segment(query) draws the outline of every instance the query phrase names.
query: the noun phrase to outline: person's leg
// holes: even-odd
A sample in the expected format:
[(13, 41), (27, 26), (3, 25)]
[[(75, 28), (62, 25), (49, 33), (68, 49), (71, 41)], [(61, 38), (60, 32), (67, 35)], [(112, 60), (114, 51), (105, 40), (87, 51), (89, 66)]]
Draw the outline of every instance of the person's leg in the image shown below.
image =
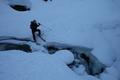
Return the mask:
[(36, 32), (32, 30), (33, 39), (36, 43), (35, 33)]

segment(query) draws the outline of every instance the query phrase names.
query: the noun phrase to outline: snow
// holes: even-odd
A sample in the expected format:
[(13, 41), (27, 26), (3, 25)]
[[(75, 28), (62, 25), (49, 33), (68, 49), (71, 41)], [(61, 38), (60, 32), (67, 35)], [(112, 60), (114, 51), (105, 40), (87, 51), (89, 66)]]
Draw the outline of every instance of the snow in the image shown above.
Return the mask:
[(77, 68), (73, 68), (73, 69), (77, 74), (82, 75), (87, 75), (86, 70), (85, 72), (85, 67), (82, 65), (81, 65)]
[(36, 45), (36, 44), (31, 42), (27, 42), (27, 44), (31, 46), (32, 52), (41, 51), (48, 54), (48, 51), (43, 47), (41, 46), (43, 45)]
[(119, 80), (119, 74), (115, 67), (112, 66), (112, 67), (106, 69), (106, 70), (103, 74), (102, 73), (100, 78), (103, 80), (109, 80), (107, 79), (112, 80)]
[[(71, 80), (75, 80), (79, 78), (77, 75), (75, 75), (73, 71), (72, 71), (62, 62), (48, 54), (45, 54), (39, 51), (35, 53), (27, 54), (20, 51), (6, 51), (4, 52), (0, 52), (0, 65), (1, 63), (0, 70), (0, 80), (57, 80), (55, 79), (59, 80), (65, 80), (63, 79)], [(71, 75), (72, 77), (69, 76)], [(5, 54), (2, 54), (3, 53)], [(58, 78), (59, 76), (59, 79)]]
[(91, 76), (82, 76), (80, 77), (73, 72), (62, 60), (56, 58), (57, 56), (55, 58), (55, 54), (53, 57), (53, 55), (45, 54), (39, 51), (34, 53), (28, 54), (24, 52), (13, 50), (11, 51), (0, 52), (0, 66), (1, 64), (0, 69), (0, 80), (76, 80), (80, 79), (89, 80), (87, 79), (92, 80), (98, 80), (98, 79)]
[[(9, 4), (9, 5), (26, 5), (27, 7), (31, 7), (31, 1), (30, 0), (4, 0), (4, 1), (6, 4)], [(3, 1), (3, 0), (2, 0)]]
[(62, 59), (60, 60), (62, 61), (66, 64), (69, 64), (73, 62), (74, 58), (74, 57), (73, 53), (67, 50), (60, 50), (56, 52), (54, 53), (56, 54), (54, 54), (56, 58)]
[[(103, 74), (100, 75), (100, 78), (96, 78), (95, 76), (90, 76), (86, 74), (83, 66), (79, 66), (79, 69), (74, 72), (69, 68), (65, 65), (73, 61), (73, 56), (71, 52), (64, 50), (66, 51), (59, 51), (52, 55), (49, 55), (48, 53), (43, 47), (30, 42), (26, 42), (32, 47), (33, 53), (29, 54), (19, 51), (0, 51), (0, 80), (75, 80), (79, 79), (86, 80), (119, 80), (120, 70), (119, 65), (120, 67), (120, 49), (119, 51), (120, 43), (120, 1), (118, 0), (63, 0), (52, 0), (52, 2), (45, 2), (41, 0), (1, 0), (0, 3), (0, 36), (12, 36), (22, 38), (27, 38), (32, 39), (32, 35), (29, 27), (30, 23), (31, 20), (35, 19), (39, 22), (43, 24), (40, 28), (42, 31), (43, 37), (49, 42), (58, 42), (88, 47), (93, 49), (92, 54), (97, 57), (100, 61), (108, 67)], [(14, 10), (7, 5), (10, 4), (21, 4), (29, 6), (32, 10), (24, 12), (19, 12)], [(41, 43), (40, 39), (38, 43)], [(15, 42), (17, 41), (13, 41), (11, 42)]]

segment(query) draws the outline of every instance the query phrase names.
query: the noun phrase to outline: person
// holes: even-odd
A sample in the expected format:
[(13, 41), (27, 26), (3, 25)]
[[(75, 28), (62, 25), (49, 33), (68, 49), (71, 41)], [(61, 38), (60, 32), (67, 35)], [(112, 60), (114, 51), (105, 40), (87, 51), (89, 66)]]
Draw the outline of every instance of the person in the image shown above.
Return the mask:
[(37, 29), (41, 24), (36, 22), (36, 20), (32, 20), (34, 21), (31, 21), (30, 27), (32, 32), (33, 39), (36, 43), (36, 40), (35, 33), (38, 32), (38, 36), (42, 35), (41, 34), (41, 31), (38, 29)]

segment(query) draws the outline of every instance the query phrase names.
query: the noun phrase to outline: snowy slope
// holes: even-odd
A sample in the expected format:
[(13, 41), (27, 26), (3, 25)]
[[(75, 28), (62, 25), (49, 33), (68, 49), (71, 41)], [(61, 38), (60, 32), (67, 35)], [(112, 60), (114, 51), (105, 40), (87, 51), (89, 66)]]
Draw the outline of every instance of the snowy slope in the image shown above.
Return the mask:
[[(31, 39), (32, 37), (31, 32), (29, 28), (30, 22), (31, 20), (35, 19), (42, 24), (41, 28), (43, 35), (44, 33), (43, 37), (49, 42), (60, 42), (77, 45), (85, 46), (93, 49), (92, 53), (102, 62), (108, 66), (114, 66), (120, 73), (119, 63), (120, 65), (120, 49), (119, 51), (120, 44), (119, 39), (120, 41), (120, 15), (119, 2), (118, 0), (112, 1), (114, 0), (75, 0), (77, 1), (71, 0), (54, 0), (51, 2), (45, 2), (41, 0), (20, 0), (22, 1), (16, 0), (1, 0), (0, 3), (0, 36), (12, 36), (26, 38), (26, 37)], [(32, 6), (30, 11), (23, 12), (19, 12), (14, 10), (8, 6), (8, 3), (12, 4), (13, 2), (16, 3), (16, 2), (21, 4), (28, 3)], [(66, 76), (63, 80), (67, 78), (69, 77), (67, 76), (73, 75), (73, 73), (71, 74)], [(32, 65), (27, 62), (26, 63), (29, 65)], [(73, 78), (72, 76), (71, 80), (75, 80)], [(47, 78), (43, 79), (41, 80), (47, 80)], [(117, 59), (116, 63), (113, 62)], [(59, 65), (55, 67), (59, 68)], [(62, 74), (64, 72), (58, 72)], [(11, 53), (15, 53), (16, 52), (9, 52)], [(0, 52), (3, 53), (7, 53), (5, 52)], [(10, 55), (10, 56), (14, 56), (15, 55)], [(49, 61), (45, 63), (49, 63)], [(7, 60), (7, 58), (4, 59)], [(67, 68), (63, 69), (66, 70), (66, 69)], [(45, 58), (46, 59), (49, 57)], [(70, 72), (66, 73), (67, 74)]]
[[(58, 80), (65, 80), (64, 79), (70, 80), (74, 80), (78, 79), (78, 76), (73, 73), (66, 65), (55, 58), (47, 54), (41, 53), (43, 52), (38, 52), (34, 54), (28, 54), (18, 51), (7, 51), (9, 52), (5, 52), (5, 54), (0, 55), (1, 59), (0, 60), (0, 65), (1, 63), (0, 70), (1, 74), (0, 75), (0, 80), (27, 80), (25, 79), (30, 80), (54, 80), (58, 79), (58, 77), (62, 78)], [(70, 75), (74, 77), (69, 77)]]

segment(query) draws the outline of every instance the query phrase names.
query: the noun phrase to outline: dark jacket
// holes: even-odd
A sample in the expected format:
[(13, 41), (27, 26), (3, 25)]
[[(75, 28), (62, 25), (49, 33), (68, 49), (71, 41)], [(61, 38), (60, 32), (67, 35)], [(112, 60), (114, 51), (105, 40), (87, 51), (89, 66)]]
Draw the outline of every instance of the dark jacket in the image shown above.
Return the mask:
[(32, 22), (31, 21), (30, 28), (34, 31), (38, 30), (37, 29), (38, 26), (39, 28), (40, 23)]

